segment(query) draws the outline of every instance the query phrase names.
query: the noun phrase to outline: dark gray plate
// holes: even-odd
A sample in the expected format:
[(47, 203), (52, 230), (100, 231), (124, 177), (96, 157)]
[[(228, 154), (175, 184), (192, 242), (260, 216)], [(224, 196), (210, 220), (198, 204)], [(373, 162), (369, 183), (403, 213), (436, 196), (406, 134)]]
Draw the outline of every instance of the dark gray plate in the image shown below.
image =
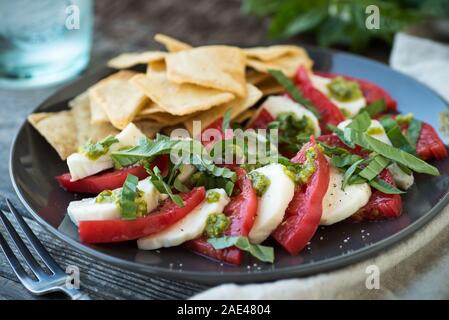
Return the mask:
[[(76, 248), (102, 260), (137, 271), (169, 277), (211, 283), (232, 282), (250, 282), (307, 275), (345, 266), (383, 251), (387, 247), (399, 242), (436, 216), (449, 200), (449, 159), (435, 163), (442, 175), (438, 177), (423, 176), (417, 175), (415, 185), (404, 197), (404, 213), (399, 219), (386, 221), (354, 224), (344, 222), (325, 228), (320, 227), (310, 245), (297, 256), (290, 256), (276, 246), (276, 262), (272, 265), (249, 260), (239, 267), (225, 265), (203, 258), (180, 247), (147, 252), (137, 250), (135, 242), (106, 245), (86, 245), (79, 242), (76, 228), (65, 216), (68, 203), (79, 196), (64, 191), (57, 186), (54, 176), (67, 171), (66, 165), (46, 142), (28, 123), (24, 123), (17, 135), (11, 150), (10, 169), (11, 178), (16, 191), (23, 203), (36, 220), (57, 236)], [(448, 106), (437, 94), (414, 80), (394, 71), (383, 65), (357, 56), (314, 48), (309, 50), (318, 70), (331, 71), (367, 79), (379, 84), (386, 88), (398, 102), (401, 112), (412, 112), (419, 118), (438, 128), (438, 113), (448, 111)], [(53, 111), (66, 109), (67, 101), (112, 71), (106, 68), (92, 76), (83, 78), (79, 81), (65, 88), (38, 107), (35, 111)], [(448, 143), (447, 136), (444, 143)]]

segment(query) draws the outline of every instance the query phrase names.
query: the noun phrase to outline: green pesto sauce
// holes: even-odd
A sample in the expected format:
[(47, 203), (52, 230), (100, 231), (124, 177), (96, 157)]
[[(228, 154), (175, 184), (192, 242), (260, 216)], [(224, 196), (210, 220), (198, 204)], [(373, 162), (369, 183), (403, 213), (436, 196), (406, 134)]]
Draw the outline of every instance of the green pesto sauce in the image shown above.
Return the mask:
[(316, 171), (316, 164), (315, 162), (317, 155), (316, 151), (314, 147), (310, 147), (305, 151), (306, 159), (302, 165), (298, 166), (289, 166), (285, 167), (284, 171), (295, 184), (306, 184), (310, 178)]
[(278, 129), (279, 134), (278, 135), (279, 143), (283, 145), (293, 152), (297, 152), (302, 146), (305, 143), (310, 140), (310, 136), (315, 134), (315, 125), (313, 121), (310, 117), (306, 116), (300, 118), (293, 112), (283, 112), (278, 115), (276, 119), (268, 125), (268, 129)]
[[(115, 203), (121, 211), (121, 189), (112, 191), (110, 190), (105, 190), (98, 194), (94, 201), (97, 203)], [(144, 192), (138, 189), (137, 190), (137, 194), (134, 201), (136, 205), (136, 213), (137, 217), (144, 217), (147, 213), (147, 204), (144, 198)]]
[(220, 199), (220, 193), (215, 191), (208, 191), (206, 197), (207, 202), (210, 203), (215, 203), (219, 201)]
[(341, 77), (335, 77), (327, 86), (332, 98), (339, 101), (344, 102), (348, 102), (356, 100), (362, 97), (363, 95), (357, 82), (348, 80)]
[(118, 139), (113, 136), (110, 135), (108, 136), (102, 140), (97, 142), (93, 142), (92, 140), (88, 140), (83, 146), (79, 147), (79, 152), (83, 154), (88, 158), (91, 160), (96, 160), (107, 153), (108, 152), (111, 145), (118, 142)]
[(212, 213), (207, 218), (205, 231), (206, 235), (210, 238), (216, 238), (221, 236), (228, 228), (230, 224), (230, 218), (225, 215), (226, 214), (220, 213)]
[(345, 108), (340, 108), (341, 111), (345, 118), (350, 118), (352, 116), (352, 112)]
[(410, 124), (411, 121), (414, 117), (413, 113), (409, 113), (405, 115), (400, 114), (395, 117), (396, 122), (400, 125), (405, 124)]
[(367, 132), (368, 135), (377, 135), (385, 133), (384, 129), (380, 127), (370, 127), (372, 128), (368, 128), (366, 132)]
[(252, 181), (253, 187), (255, 190), (257, 196), (260, 197), (265, 193), (269, 186), (271, 182), (269, 178), (265, 175), (259, 172), (255, 171), (249, 173), (250, 178)]

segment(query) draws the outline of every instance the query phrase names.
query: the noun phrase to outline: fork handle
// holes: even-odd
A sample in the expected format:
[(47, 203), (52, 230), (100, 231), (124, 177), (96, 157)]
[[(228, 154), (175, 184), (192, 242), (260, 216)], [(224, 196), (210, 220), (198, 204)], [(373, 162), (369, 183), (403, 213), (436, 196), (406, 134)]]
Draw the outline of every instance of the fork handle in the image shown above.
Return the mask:
[(73, 288), (71, 288), (61, 287), (61, 290), (69, 296), (71, 300), (91, 300), (91, 299), (88, 294), (84, 293), (77, 289)]

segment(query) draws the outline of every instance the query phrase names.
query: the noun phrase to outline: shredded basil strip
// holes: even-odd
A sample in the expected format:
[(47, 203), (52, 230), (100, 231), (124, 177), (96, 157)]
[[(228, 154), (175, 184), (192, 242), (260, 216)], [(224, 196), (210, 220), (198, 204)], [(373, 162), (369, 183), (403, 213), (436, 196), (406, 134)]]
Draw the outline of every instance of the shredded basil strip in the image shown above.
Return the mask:
[(318, 142), (319, 144), (323, 149), (324, 153), (328, 156), (340, 155), (344, 155), (349, 154), (349, 151), (343, 148), (338, 147), (334, 147), (330, 146), (325, 143), (321, 142)]
[(328, 128), (346, 145), (351, 148), (354, 148), (355, 146), (355, 145), (346, 135), (344, 131), (333, 125), (329, 124), (328, 123)]
[(416, 149), (416, 145), (420, 135), (422, 127), (422, 122), (418, 120), (413, 118), (410, 122), (408, 129), (407, 128), (406, 136), (412, 147)]
[(122, 211), (122, 218), (125, 220), (131, 220), (136, 219), (137, 215), (137, 204), (135, 203), (135, 199), (137, 195), (137, 191), (138, 177), (131, 174), (128, 174), (123, 186), (119, 200), (120, 207)]
[(382, 100), (378, 100), (366, 106), (359, 111), (359, 114), (365, 112), (366, 112), (372, 117), (381, 113), (385, 111), (386, 109), (386, 104), (384, 99), (380, 99)]
[(373, 180), (376, 177), (387, 167), (390, 162), (389, 160), (384, 157), (380, 155), (378, 155), (371, 159), (371, 160), (367, 166), (360, 172), (359, 171), (359, 175), (369, 181)]
[(320, 120), (320, 114), (317, 109), (310, 100), (306, 99), (300, 91), (290, 79), (284, 75), (283, 71), (272, 69), (267, 70), (276, 80), (281, 86), (285, 88), (288, 93), (292, 96), (294, 100), (301, 104), (315, 115)]
[[(343, 178), (342, 186), (342, 190), (344, 190), (347, 184), (355, 184), (350, 180), (353, 176), (358, 167), (358, 165), (364, 161), (363, 159), (360, 159), (356, 161), (345, 171)], [(365, 182), (364, 180), (362, 183)]]
[(395, 125), (390, 129), (386, 133), (393, 146), (406, 152), (413, 154), (417, 153), (416, 152), (415, 148), (410, 144), (407, 138), (403, 135), (399, 126)]
[(437, 168), (414, 156), (402, 150), (396, 148), (368, 135), (368, 134), (359, 132), (349, 128), (345, 128), (345, 134), (347, 130), (347, 132), (353, 142), (361, 146), (366, 149), (373, 151), (381, 155), (390, 160), (395, 161), (404, 165), (416, 172), (423, 173), (436, 176), (440, 174)]
[(350, 128), (361, 132), (364, 132), (370, 127), (371, 123), (371, 119), (368, 113), (366, 112), (362, 112), (355, 116), (351, 122), (346, 128)]
[(361, 157), (355, 154), (345, 154), (347, 155), (339, 156), (335, 156), (331, 158), (331, 161), (332, 165), (338, 168), (343, 168), (351, 165), (355, 162), (359, 161), (361, 158)]
[(384, 180), (379, 178), (380, 177), (376, 177), (376, 178), (370, 181), (369, 182), (370, 186), (386, 194), (402, 194), (405, 193), (392, 185), (388, 183)]
[(231, 111), (228, 109), (225, 113), (223, 117), (222, 125), (222, 129), (223, 133), (225, 133), (227, 129), (231, 128), (230, 127), (231, 115)]
[(113, 160), (116, 166), (120, 168), (130, 166), (134, 164), (143, 159), (151, 159), (158, 155), (163, 154), (169, 153), (172, 148), (180, 141), (176, 140), (172, 140), (168, 137), (163, 135), (158, 134), (154, 140), (143, 138), (139, 140), (137, 146), (131, 147), (126, 149), (114, 151), (111, 153), (111, 157)]
[(398, 125), (396, 121), (390, 116), (385, 116), (380, 119), (380, 122), (386, 132), (387, 132), (393, 128), (394, 127)]
[(274, 251), (273, 247), (258, 245), (250, 243), (248, 238), (243, 236), (225, 236), (218, 238), (211, 238), (207, 240), (216, 250), (227, 248), (234, 246), (242, 250), (250, 253), (254, 257), (260, 260), (260, 261), (274, 263)]
[(150, 175), (150, 179), (153, 184), (158, 191), (163, 194), (167, 194), (174, 203), (179, 207), (184, 207), (184, 203), (182, 199), (179, 195), (173, 193), (169, 185), (164, 181), (159, 168), (158, 167), (154, 167), (152, 171), (149, 167), (146, 167), (146, 169)]

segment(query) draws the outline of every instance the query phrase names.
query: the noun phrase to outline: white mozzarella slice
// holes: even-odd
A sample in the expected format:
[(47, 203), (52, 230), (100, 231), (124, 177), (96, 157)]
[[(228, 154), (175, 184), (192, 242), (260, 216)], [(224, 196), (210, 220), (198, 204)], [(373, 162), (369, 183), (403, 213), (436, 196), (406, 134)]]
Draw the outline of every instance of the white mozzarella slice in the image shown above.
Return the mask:
[(331, 225), (347, 218), (354, 214), (361, 208), (367, 204), (371, 195), (371, 188), (367, 183), (348, 185), (342, 191), (343, 174), (340, 170), (330, 165), (330, 178), (327, 191), (322, 201), (323, 211), (320, 223), (322, 225)]
[(71, 201), (67, 209), (68, 214), (73, 223), (78, 226), (80, 221), (101, 220), (112, 220), (121, 218), (121, 213), (119, 209), (115, 203), (96, 203), (94, 198), (87, 198), (79, 201)]
[(288, 112), (292, 112), (300, 119), (306, 116), (311, 119), (314, 125), (315, 132), (315, 136), (319, 136), (321, 133), (319, 125), (318, 120), (314, 114), (303, 106), (293, 101), (287, 97), (281, 96), (271, 96), (262, 104), (261, 108), (265, 109), (275, 118), (281, 113)]
[(164, 247), (170, 247), (179, 245), (187, 241), (198, 238), (203, 233), (206, 226), (207, 219), (211, 213), (221, 213), (230, 200), (224, 189), (212, 189), (207, 192), (217, 192), (221, 195), (217, 202), (209, 203), (206, 199), (183, 218), (169, 227), (155, 234), (137, 240), (138, 249), (148, 250), (152, 250)]
[[(94, 198), (88, 198), (77, 201), (71, 201), (67, 209), (67, 212), (74, 224), (79, 225), (79, 221), (94, 220), (112, 220), (121, 218), (121, 212), (119, 208), (115, 203), (109, 202), (96, 203)], [(168, 196), (160, 194), (151, 182), (149, 177), (138, 182), (137, 188), (143, 192), (143, 197), (147, 205), (147, 212), (153, 211), (158, 205), (159, 201), (164, 199)], [(121, 191), (121, 188), (116, 189)]]
[(409, 189), (413, 184), (414, 182), (414, 177), (412, 172), (410, 175), (401, 170), (401, 168), (395, 163), (394, 163), (387, 167), (391, 173), (396, 184), (400, 189), (405, 190)]
[(249, 234), (249, 239), (251, 243), (257, 244), (263, 242), (276, 228), (282, 221), (289, 203), (293, 198), (295, 186), (293, 181), (289, 178), (285, 172), (285, 167), (279, 164), (272, 164), (253, 170), (266, 176), (270, 181), (270, 183), (264, 194), (258, 198), (258, 205), (257, 214), (252, 228)]
[[(391, 143), (383, 128), (383, 127), (379, 121), (375, 120), (371, 120), (371, 123), (368, 130), (371, 129), (375, 129), (372, 131), (375, 133), (371, 133), (368, 131), (368, 132), (370, 136), (383, 142), (389, 145), (391, 145)], [(342, 130), (352, 122), (352, 121), (353, 120), (350, 119), (343, 121), (338, 124), (338, 128)]]
[(315, 75), (313, 75), (311, 79), (314, 86), (317, 89), (327, 96), (339, 109), (344, 109), (350, 112), (351, 116), (355, 115), (367, 104), (366, 99), (362, 97), (353, 101), (347, 102), (343, 102), (332, 98), (329, 90), (327, 86), (332, 80), (332, 79)]
[(118, 142), (111, 145), (109, 151), (109, 152), (95, 160), (91, 160), (83, 154), (79, 153), (74, 153), (67, 158), (67, 164), (71, 175), (72, 181), (75, 181), (113, 167), (113, 162), (109, 153), (123, 147), (136, 145), (139, 139), (146, 136), (131, 122), (127, 127), (123, 129), (120, 133), (116, 135)]

